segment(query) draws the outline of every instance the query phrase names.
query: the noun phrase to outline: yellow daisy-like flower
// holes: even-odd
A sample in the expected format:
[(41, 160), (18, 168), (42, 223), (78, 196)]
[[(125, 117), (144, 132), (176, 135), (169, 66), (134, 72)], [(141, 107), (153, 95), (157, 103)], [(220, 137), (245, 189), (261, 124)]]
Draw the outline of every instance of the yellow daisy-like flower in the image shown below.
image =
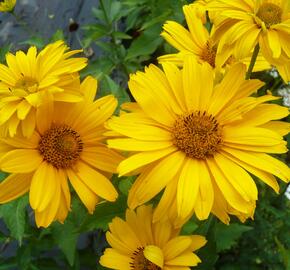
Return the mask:
[(160, 201), (155, 216), (156, 221), (175, 203), (180, 223), (190, 217), (193, 211), (199, 219), (206, 219), (211, 211), (227, 224), (229, 218), (227, 213), (238, 215), (243, 219), (252, 216), (257, 198), (257, 188), (249, 173), (255, 175), (278, 192), (279, 188), (274, 175), (287, 182), (290, 176), (290, 169), (284, 163), (265, 153), (285, 153), (287, 148), (282, 136), (289, 132), (290, 124), (279, 121), (272, 121), (288, 116), (288, 108), (263, 102), (278, 99), (270, 95), (259, 97), (248, 97), (264, 84), (258, 80), (244, 80), (246, 67), (242, 64), (233, 65), (219, 84), (213, 85), (214, 71), (206, 64), (200, 65), (190, 55), (185, 61), (182, 71), (170, 63), (163, 63), (164, 72), (152, 64), (142, 72), (132, 75), (129, 82), (129, 88), (138, 105), (129, 106), (130, 112), (109, 120), (107, 125), (115, 134), (124, 137), (108, 140), (108, 146), (116, 149), (133, 152), (132, 155), (120, 163), (118, 171), (121, 176), (130, 173), (140, 174), (129, 192), (128, 202), (129, 208), (134, 208), (147, 202), (166, 188)]
[(63, 41), (58, 41), (45, 47), (38, 55), (36, 47), (30, 47), (26, 55), (23, 51), (17, 51), (15, 55), (8, 53), (6, 57), (7, 66), (0, 63), (0, 125), (4, 124), (9, 131), (10, 136), (14, 136), (20, 123), (24, 135), (28, 137), (32, 134), (35, 126), (35, 113), (43, 104), (51, 100), (69, 102), (77, 102), (82, 100), (82, 96), (79, 92), (79, 76), (77, 72), (86, 66), (87, 58), (69, 58), (82, 50), (67, 51), (69, 48), (65, 45)]
[(290, 54), (290, 9), (289, 0), (235, 0), (231, 1), (223, 0), (216, 0), (209, 3), (210, 10), (219, 12), (220, 16), (220, 20), (216, 24), (216, 33), (222, 37), (219, 45), (218, 52), (222, 51), (228, 45), (234, 46), (234, 53), (237, 58), (240, 59), (248, 55), (258, 43), (263, 55), (267, 60), (271, 64), (282, 70), (281, 74), (286, 82), (290, 80), (290, 64), (288, 63), (287, 67), (283, 67), (283, 62), (289, 62)]
[[(183, 10), (186, 20), (188, 26), (188, 30), (176, 22), (172, 21), (167, 21), (163, 27), (164, 30), (161, 34), (165, 39), (170, 44), (179, 51), (178, 53), (165, 55), (158, 58), (160, 63), (167, 62), (171, 62), (182, 66), (185, 58), (189, 55), (193, 55), (199, 63), (203, 63), (205, 62), (211, 65), (215, 70), (220, 71), (226, 66), (231, 65), (237, 62), (233, 55), (233, 48), (229, 46), (224, 50), (218, 53), (217, 50), (219, 42), (219, 38), (212, 35), (213, 32), (209, 33), (207, 29), (204, 25), (203, 21), (200, 17), (200, 10), (196, 4), (193, 4), (184, 6)], [(263, 57), (259, 56), (258, 58), (257, 65), (255, 65), (255, 71), (269, 69), (271, 68), (267, 61)], [(250, 62), (249, 52), (241, 61), (247, 64)]]
[(14, 8), (16, 4), (16, 0), (2, 0), (4, 1), (0, 1), (0, 12), (9, 12), (13, 11)]
[(106, 249), (100, 260), (101, 265), (111, 269), (124, 270), (177, 270), (175, 269), (184, 270), (190, 269), (190, 266), (196, 266), (200, 261), (199, 257), (193, 253), (195, 251), (205, 245), (206, 241), (203, 236), (193, 235), (182, 236), (176, 231), (168, 220), (160, 222), (153, 223), (152, 219), (153, 213), (152, 207), (143, 205), (138, 208), (136, 212), (132, 210), (127, 210), (125, 221), (118, 217), (114, 218), (109, 225), (110, 230), (106, 234), (107, 240), (111, 247)]
[(81, 85), (81, 91), (85, 97), (85, 101), (74, 104), (58, 102), (52, 109), (51, 104), (46, 104), (39, 109), (36, 116), (36, 129), (30, 139), (18, 134), (12, 138), (6, 137), (0, 139), (0, 170), (11, 173), (10, 176), (0, 183), (0, 203), (6, 203), (20, 196), (29, 191), (30, 206), (35, 210), (36, 225), (46, 227), (55, 220), (64, 221), (70, 208), (70, 195), (68, 180), (90, 213), (94, 211), (100, 197), (110, 201), (115, 201), (118, 195), (114, 187), (107, 177), (116, 171), (117, 164), (123, 159), (120, 155), (106, 146), (103, 142), (105, 138), (103, 134), (105, 129), (103, 124), (113, 113), (117, 105), (117, 100), (112, 96), (107, 96), (94, 101), (97, 81), (89, 76)]

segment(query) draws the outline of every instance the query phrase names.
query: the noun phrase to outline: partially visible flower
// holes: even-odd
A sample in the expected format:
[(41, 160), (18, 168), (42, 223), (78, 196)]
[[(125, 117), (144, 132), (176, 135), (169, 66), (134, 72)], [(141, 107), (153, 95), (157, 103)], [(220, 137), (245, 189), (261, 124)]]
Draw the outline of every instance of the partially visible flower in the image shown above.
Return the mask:
[[(164, 30), (161, 34), (166, 40), (170, 44), (179, 51), (178, 53), (165, 55), (158, 58), (159, 62), (171, 62), (182, 66), (185, 58), (186, 58), (190, 55), (194, 56), (199, 63), (207, 63), (217, 71), (221, 71), (224, 67), (229, 66), (237, 62), (237, 60), (233, 55), (233, 49), (229, 46), (218, 54), (217, 50), (219, 43), (219, 38), (214, 38), (212, 35), (213, 32), (209, 33), (206, 27), (204, 26), (203, 21), (199, 16), (199, 10), (195, 3), (183, 6), (183, 10), (188, 27), (188, 30), (181, 25), (173, 21), (167, 21), (163, 27)], [(259, 56), (257, 63), (255, 67), (255, 71), (269, 69), (270, 67), (267, 61), (263, 57)], [(250, 62), (249, 52), (241, 61), (247, 64)]]
[(44, 104), (51, 101), (77, 102), (82, 100), (83, 97), (79, 91), (79, 76), (77, 72), (86, 66), (87, 62), (87, 58), (70, 58), (71, 56), (81, 52), (81, 50), (67, 51), (69, 48), (65, 45), (63, 41), (58, 41), (45, 47), (38, 55), (36, 47), (30, 47), (26, 55), (23, 51), (17, 51), (15, 55), (8, 53), (6, 57), (7, 66), (0, 63), (0, 125), (4, 124), (11, 137), (15, 135), (18, 128), (20, 126), (24, 136), (28, 137), (32, 134), (35, 127), (35, 122), (36, 112)]
[(107, 241), (112, 248), (107, 248), (100, 260), (100, 264), (105, 267), (112, 269), (123, 270), (174, 270), (178, 269), (183, 270), (190, 269), (191, 266), (195, 266), (201, 261), (198, 256), (192, 253), (206, 244), (206, 240), (203, 236), (195, 235), (187, 235), (185, 236), (179, 235), (179, 231), (175, 230), (169, 220), (153, 223), (153, 212), (152, 207), (143, 205), (137, 208), (136, 212), (132, 210), (126, 210), (126, 220), (116, 217), (109, 225), (109, 230), (106, 234)]
[(10, 176), (0, 183), (0, 203), (6, 203), (20, 196), (29, 191), (30, 206), (34, 209), (37, 227), (47, 227), (55, 220), (64, 221), (70, 209), (70, 191), (68, 180), (90, 213), (94, 211), (100, 197), (110, 201), (115, 201), (118, 195), (109, 178), (111, 174), (116, 172), (116, 168), (122, 158), (118, 153), (107, 148), (103, 141), (107, 138), (103, 136), (105, 129), (103, 124), (113, 113), (117, 105), (117, 100), (112, 96), (106, 96), (94, 101), (97, 81), (89, 76), (81, 85), (80, 92), (84, 94), (85, 100), (78, 103), (66, 103), (58, 102), (53, 109), (52, 104), (48, 103), (40, 107), (36, 115), (36, 128), (30, 139), (18, 134), (12, 138), (6, 137), (0, 139), (0, 170), (11, 173)]
[(16, 4), (16, 0), (4, 0), (0, 1), (0, 12), (9, 12), (13, 11), (14, 8)]
[(140, 174), (129, 191), (128, 206), (133, 209), (147, 202), (163, 191), (155, 216), (156, 221), (174, 204), (179, 220), (186, 220), (194, 212), (198, 219), (207, 219), (211, 212), (228, 224), (229, 218), (228, 214), (234, 214), (244, 219), (253, 215), (258, 193), (256, 185), (249, 173), (255, 175), (278, 192), (279, 186), (273, 174), (288, 183), (290, 176), (290, 169), (283, 163), (268, 154), (287, 153), (286, 143), (282, 136), (288, 133), (290, 129), (289, 123), (274, 120), (286, 117), (289, 113), (287, 108), (273, 104), (265, 104), (266, 101), (279, 99), (270, 95), (259, 97), (250, 97), (264, 84), (258, 80), (245, 80), (246, 67), (240, 63), (232, 66), (218, 85), (214, 84), (214, 71), (206, 64), (199, 65), (192, 56), (187, 56), (182, 71), (171, 63), (163, 63), (164, 72), (152, 64), (144, 72), (138, 72), (130, 77), (129, 89), (139, 106), (129, 106), (129, 112), (110, 119), (106, 124), (110, 129), (119, 134), (119, 138), (108, 140), (108, 147), (130, 152), (130, 156), (120, 163), (118, 169), (119, 175)]
[[(234, 54), (237, 59), (241, 59), (249, 55), (258, 43), (263, 55), (269, 63), (277, 67), (277, 70), (282, 69), (281, 75), (287, 83), (290, 79), (290, 41), (289, 37), (290, 33), (290, 17), (289, 0), (262, 0), (258, 1), (252, 0), (241, 0), (237, 1), (219, 0), (212, 1), (208, 6), (211, 11), (219, 12), (219, 20), (216, 24), (216, 34), (222, 37), (218, 47), (218, 54), (230, 46), (234, 46)], [(286, 62), (288, 63), (285, 67)]]

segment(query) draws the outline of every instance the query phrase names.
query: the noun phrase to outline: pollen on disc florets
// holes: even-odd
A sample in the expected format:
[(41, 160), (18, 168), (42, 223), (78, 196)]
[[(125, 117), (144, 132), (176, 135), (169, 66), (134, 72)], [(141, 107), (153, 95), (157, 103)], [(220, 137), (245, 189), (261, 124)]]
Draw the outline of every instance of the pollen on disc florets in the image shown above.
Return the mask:
[(145, 257), (143, 253), (144, 249), (144, 247), (140, 247), (136, 250), (135, 250), (131, 257), (132, 261), (130, 262), (130, 266), (132, 270), (161, 270), (161, 268), (153, 263), (147, 259)]
[(201, 53), (200, 58), (202, 60), (208, 62), (214, 69), (215, 65), (215, 62), (217, 50), (217, 47), (214, 45), (213, 45), (211, 41), (207, 41)]
[(274, 25), (280, 23), (281, 23), (282, 17), (282, 10), (278, 5), (271, 3), (263, 3), (258, 10), (257, 14), (256, 14), (258, 18), (260, 18), (265, 24), (268, 29), (271, 25)]
[(40, 153), (45, 161), (51, 164), (58, 169), (63, 169), (72, 167), (79, 159), (81, 153), (83, 149), (83, 144), (80, 135), (74, 130), (70, 127), (66, 125), (54, 125), (44, 133), (41, 137), (38, 145), (38, 149)]
[(204, 112), (197, 111), (182, 115), (177, 118), (172, 129), (173, 144), (180, 150), (184, 152), (189, 158), (205, 159), (214, 155), (221, 148), (223, 140), (222, 139), (222, 129), (214, 117)]

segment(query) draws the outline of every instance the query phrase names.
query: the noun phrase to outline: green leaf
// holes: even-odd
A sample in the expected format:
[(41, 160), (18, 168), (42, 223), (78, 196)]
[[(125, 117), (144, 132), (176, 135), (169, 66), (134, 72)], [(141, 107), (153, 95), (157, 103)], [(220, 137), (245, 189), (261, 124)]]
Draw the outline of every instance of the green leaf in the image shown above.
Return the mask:
[(156, 24), (162, 22), (164, 22), (169, 15), (170, 15), (171, 11), (167, 11), (165, 12), (159, 16), (156, 17), (149, 21), (146, 21), (142, 26), (140, 30), (144, 30), (150, 27), (151, 27)]
[(38, 48), (43, 48), (46, 44), (45, 40), (41, 37), (37, 36), (33, 36), (28, 39), (18, 43), (21, 44), (27, 44), (31, 46), (36, 46)]
[(108, 92), (105, 90), (109, 90), (109, 92), (115, 96), (118, 100), (118, 106), (125, 102), (129, 102), (130, 100), (129, 96), (126, 91), (126, 90), (122, 88), (113, 80), (107, 75), (105, 75), (104, 78), (103, 83), (103, 87), (106, 92)]
[(0, 182), (4, 180), (9, 174), (9, 173), (4, 172), (0, 171)]
[(215, 228), (216, 230), (216, 240), (217, 250), (218, 252), (230, 249), (233, 245), (234, 246), (243, 233), (249, 231), (253, 229), (252, 227), (235, 223), (228, 225), (223, 224), (221, 223), (217, 223)]
[(121, 194), (128, 195), (128, 193), (133, 183), (135, 178), (136, 178), (135, 176), (131, 176), (129, 177), (123, 178), (123, 177), (119, 179), (118, 180), (119, 184), (118, 186), (119, 190), (123, 193)]
[(129, 35), (122, 32), (114, 32), (112, 33), (115, 38), (120, 39), (131, 39), (133, 38)]
[(10, 231), (11, 236), (18, 240), (20, 246), (22, 244), (22, 240), (25, 230), (26, 218), (25, 220), (26, 214), (26, 207), (28, 204), (28, 198), (29, 197), (25, 196), (6, 204), (2, 205), (0, 208), (0, 217), (2, 217), (6, 225)]
[(20, 247), (17, 251), (17, 261), (19, 269), (24, 270), (29, 270), (31, 269), (30, 264), (32, 258), (31, 257), (31, 246), (29, 245), (28, 245)]
[(103, 202), (98, 204), (93, 214), (94, 215), (88, 215), (81, 226), (80, 225), (79, 231), (88, 231), (92, 230), (101, 229), (105, 231), (108, 229), (108, 223), (110, 223), (113, 218), (117, 216), (121, 217), (125, 217), (124, 216), (127, 206), (127, 198), (124, 196), (120, 195), (118, 200), (115, 202)]
[(51, 228), (53, 237), (57, 245), (61, 250), (64, 254), (67, 260), (71, 266), (73, 266), (75, 261), (76, 249), (77, 240), (79, 235), (77, 232), (75, 225), (70, 221), (67, 220), (64, 224), (54, 223)]
[(198, 226), (193, 220), (189, 220), (182, 228), (181, 234), (184, 235), (189, 235), (193, 234), (193, 233), (198, 227)]
[(52, 35), (51, 40), (51, 42), (60, 40), (64, 40), (65, 39), (63, 30), (59, 29)]
[(154, 25), (156, 26), (147, 29), (136, 39), (133, 41), (129, 49), (128, 50), (127, 55), (125, 59), (128, 60), (139, 56), (152, 54), (162, 42), (162, 40), (159, 35), (161, 31), (161, 27), (158, 25)]
[(5, 57), (6, 55), (10, 50), (12, 46), (10, 43), (9, 45), (5, 45), (0, 48), (0, 61), (2, 64), (5, 60)]

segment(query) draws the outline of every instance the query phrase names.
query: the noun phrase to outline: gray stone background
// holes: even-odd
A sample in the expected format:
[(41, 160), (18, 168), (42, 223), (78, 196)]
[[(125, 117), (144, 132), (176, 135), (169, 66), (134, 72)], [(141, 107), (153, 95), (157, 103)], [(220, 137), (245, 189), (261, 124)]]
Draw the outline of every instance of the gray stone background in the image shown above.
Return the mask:
[[(63, 30), (68, 43), (73, 49), (81, 47), (80, 46), (76, 35), (82, 36), (82, 31), (81, 27), (86, 24), (94, 22), (94, 18), (92, 15), (92, 8), (98, 6), (98, 0), (18, 0), (15, 9), (15, 13), (21, 20), (16, 20), (14, 16), (8, 13), (0, 13), (0, 46), (12, 44), (12, 48), (17, 49), (22, 47), (20, 43), (26, 40), (31, 36), (39, 36), (48, 41), (54, 33), (59, 29)], [(69, 27), (71, 19), (72, 20), (79, 24), (79, 29), (75, 32), (69, 32)]]

